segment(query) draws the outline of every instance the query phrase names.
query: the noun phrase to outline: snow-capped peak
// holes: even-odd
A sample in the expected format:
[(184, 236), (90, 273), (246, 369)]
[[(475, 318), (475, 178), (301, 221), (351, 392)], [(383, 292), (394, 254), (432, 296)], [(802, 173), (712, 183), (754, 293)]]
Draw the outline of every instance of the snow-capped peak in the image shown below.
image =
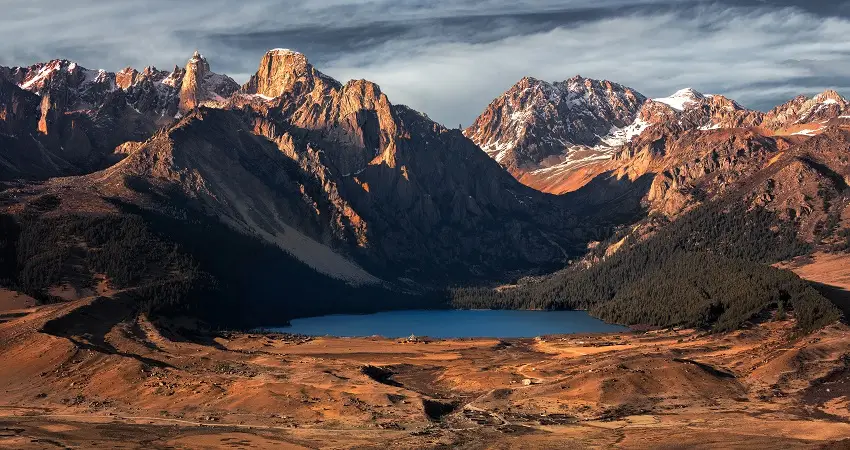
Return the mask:
[(705, 95), (691, 88), (686, 88), (678, 91), (668, 97), (658, 98), (652, 99), (654, 101), (666, 104), (674, 109), (678, 111), (684, 111), (689, 106), (698, 102), (706, 97)]
[(846, 103), (846, 99), (845, 99), (837, 92), (833, 90), (828, 90), (815, 96), (813, 100), (815, 103), (827, 105), (831, 104)]

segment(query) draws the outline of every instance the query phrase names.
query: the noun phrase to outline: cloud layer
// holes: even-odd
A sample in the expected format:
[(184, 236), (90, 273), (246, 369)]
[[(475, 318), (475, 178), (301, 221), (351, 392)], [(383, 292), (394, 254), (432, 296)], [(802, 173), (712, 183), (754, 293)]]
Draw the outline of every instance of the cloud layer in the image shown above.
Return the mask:
[(469, 124), (493, 99), (525, 75), (555, 81), (578, 75), (612, 80), (632, 87), (650, 97), (663, 96), (688, 85), (704, 92), (725, 94), (752, 108), (767, 109), (796, 95), (812, 94), (831, 87), (850, 94), (850, 6), (843, 1), (753, 0), (726, 1), (672, 0), (459, 0), (437, 7), (431, 0), (279, 0), (138, 1), (50, 0), (5, 6), (0, 26), (0, 65), (23, 65), (54, 58), (73, 59), (88, 67), (116, 70), (126, 66), (181, 66), (196, 47), (206, 54), (214, 69), (245, 82), (266, 49), (285, 46), (304, 52), (319, 69), (338, 79), (363, 78), (378, 82), (394, 103), (405, 103), (448, 125)]

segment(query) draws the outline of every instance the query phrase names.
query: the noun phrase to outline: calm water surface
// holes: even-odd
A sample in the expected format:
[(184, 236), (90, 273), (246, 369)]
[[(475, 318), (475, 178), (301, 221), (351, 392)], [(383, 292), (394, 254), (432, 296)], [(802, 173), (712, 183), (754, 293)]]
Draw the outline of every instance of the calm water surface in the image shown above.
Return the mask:
[(624, 327), (607, 324), (581, 311), (512, 311), (478, 310), (418, 310), (385, 312), (365, 315), (333, 315), (291, 320), (291, 326), (270, 329), (279, 332), (319, 336), (325, 335), (347, 337), (369, 336), (378, 335), (391, 338), (406, 337), (412, 335), (439, 338), (456, 338), (487, 337), (510, 338), (532, 337), (550, 334), (567, 334), (624, 331)]

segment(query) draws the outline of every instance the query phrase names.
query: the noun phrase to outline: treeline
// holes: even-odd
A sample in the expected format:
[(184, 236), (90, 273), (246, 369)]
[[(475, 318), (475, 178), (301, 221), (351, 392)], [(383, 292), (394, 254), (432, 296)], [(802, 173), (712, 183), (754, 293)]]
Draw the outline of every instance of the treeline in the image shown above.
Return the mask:
[(198, 281), (201, 276), (194, 260), (178, 250), (178, 246), (164, 241), (150, 232), (141, 218), (137, 216), (97, 215), (64, 215), (43, 217), (24, 217), (19, 224), (20, 230), (16, 243), (16, 288), (44, 302), (54, 301), (46, 289), (68, 282), (85, 287), (93, 287), (95, 273), (106, 275), (112, 289), (136, 288), (151, 295), (144, 295), (146, 307), (151, 308), (178, 303)]
[(640, 243), (627, 242), (619, 252), (588, 269), (571, 268), (532, 283), (499, 291), (480, 288), (455, 289), (451, 293), (451, 301), (456, 307), (482, 308), (586, 309), (606, 320), (630, 325), (645, 324), (660, 326), (693, 326), (721, 331), (736, 328), (768, 308), (787, 308), (794, 311), (802, 328), (813, 329), (836, 319), (839, 313), (828, 301), (795, 275), (764, 265), (809, 252), (810, 246), (799, 240), (793, 224), (780, 221), (772, 212), (762, 209), (747, 209), (745, 205), (727, 205), (711, 203), (682, 216)]
[(850, 250), (850, 228), (846, 228), (841, 230), (836, 233), (836, 237), (838, 241), (832, 246), (831, 250), (837, 252)]
[(60, 300), (50, 295), (50, 288), (66, 283), (94, 288), (95, 274), (105, 274), (110, 288), (120, 290), (137, 301), (140, 308), (155, 314), (188, 313), (221, 327), (243, 328), (284, 324), (292, 318), (331, 313), (363, 313), (392, 309), (444, 307), (444, 299), (436, 295), (418, 295), (395, 292), (380, 286), (356, 287), (316, 272), (279, 248), (233, 230), (212, 218), (188, 212), (180, 220), (126, 205), (118, 205), (124, 212), (105, 214), (47, 214), (58, 206), (52, 200), (37, 199), (20, 216), (0, 215), (0, 284), (29, 294), (44, 303)]
[(780, 311), (793, 310), (801, 327), (810, 331), (838, 318), (833, 306), (812, 287), (792, 273), (772, 267), (738, 259), (731, 259), (705, 253), (683, 253), (666, 262), (653, 272), (628, 285), (611, 300), (592, 307), (592, 313), (610, 322), (664, 326), (677, 324), (719, 331), (730, 331), (741, 327), (745, 322), (769, 309)]

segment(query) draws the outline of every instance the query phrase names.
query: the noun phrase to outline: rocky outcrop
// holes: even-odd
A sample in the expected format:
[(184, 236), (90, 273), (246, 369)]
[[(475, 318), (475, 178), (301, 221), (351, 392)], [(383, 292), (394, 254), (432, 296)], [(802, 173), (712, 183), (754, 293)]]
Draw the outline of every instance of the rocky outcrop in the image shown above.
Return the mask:
[(243, 88), (243, 93), (271, 100), (274, 107), (260, 106), (260, 113), (269, 114), (277, 121), (286, 123), (301, 130), (313, 139), (332, 143), (325, 150), (334, 164), (343, 173), (348, 174), (360, 171), (376, 158), (383, 159), (392, 165), (394, 138), (397, 134), (396, 118), (392, 106), (376, 84), (363, 80), (350, 81), (344, 85), (316, 70), (301, 53), (277, 49), (265, 54), (256, 73)]
[(286, 49), (276, 49), (266, 52), (261, 61), (257, 73), (250, 78), (243, 88), (245, 92), (269, 98), (275, 98), (290, 92), (296, 96), (315, 91), (322, 92), (335, 87), (339, 88), (339, 83), (316, 70), (308, 61), (304, 54)]

